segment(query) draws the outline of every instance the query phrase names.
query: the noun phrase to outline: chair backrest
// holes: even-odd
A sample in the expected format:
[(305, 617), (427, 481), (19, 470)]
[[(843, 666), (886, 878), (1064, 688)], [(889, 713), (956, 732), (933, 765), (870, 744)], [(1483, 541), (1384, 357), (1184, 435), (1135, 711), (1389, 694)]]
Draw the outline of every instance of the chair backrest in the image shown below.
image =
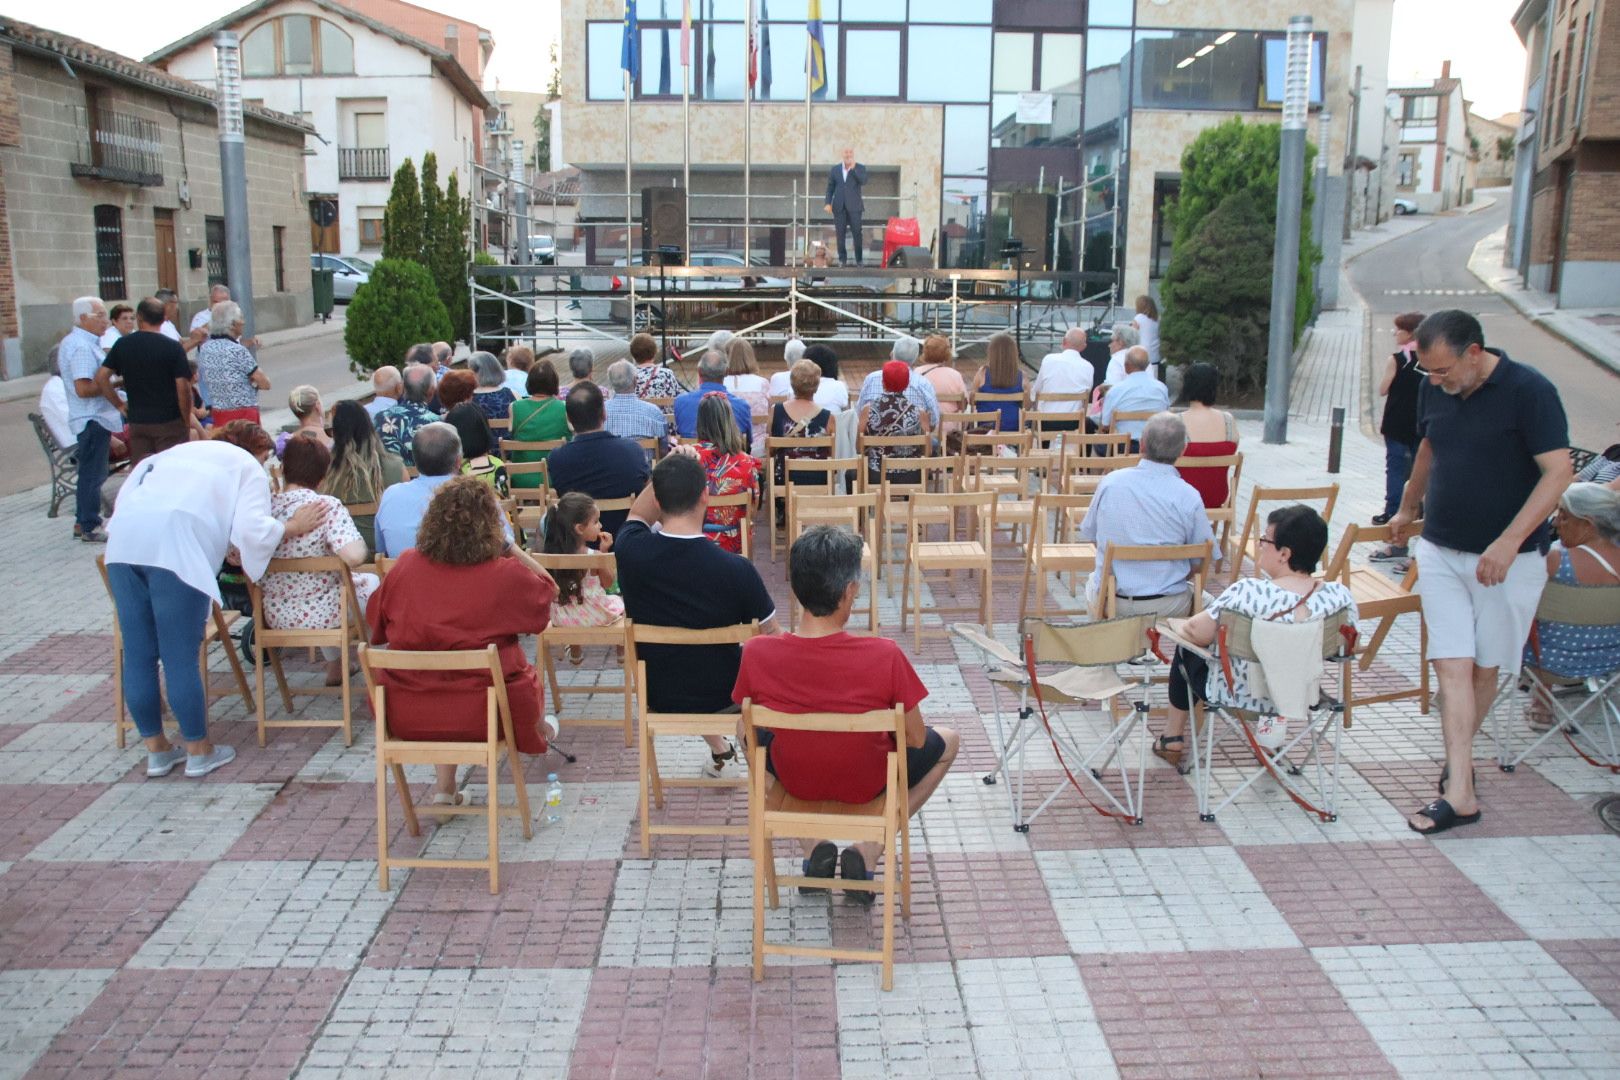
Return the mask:
[(555, 570), (580, 571), (607, 571), (611, 573), (616, 571), (616, 558), (613, 553), (591, 551), (581, 554), (554, 554), (541, 551), (531, 551), (531, 557), (543, 568), (549, 571)]
[(975, 411), (969, 407), (960, 412), (952, 414), (941, 421), (968, 428), (981, 427), (987, 428), (999, 426), (1001, 415), (999, 411)]
[[(350, 567), (335, 555), (295, 558), (272, 558), (267, 565), (264, 576), (285, 573), (329, 573), (337, 576), (336, 586), (339, 592), (341, 618), (346, 617), (353, 621), (364, 637), (361, 611), (354, 590)], [(248, 582), (248, 590), (260, 632), (268, 629), (263, 610), (262, 579)]]
[(911, 447), (920, 449), (923, 457), (927, 455), (930, 445), (929, 436), (923, 434), (888, 436), (871, 435), (863, 432), (857, 436), (857, 451), (863, 455), (869, 450), (876, 450), (882, 458), (889, 456), (887, 452), (892, 450)]
[(963, 460), (967, 470), (962, 479), (963, 490), (976, 490), (985, 478), (992, 476), (1012, 477), (1019, 486), (1013, 494), (1019, 499), (1030, 498), (1030, 479), (1032, 475), (1040, 475), (1052, 467), (1053, 460), (1050, 454), (1029, 453), (1016, 456), (986, 455), (964, 455)]
[(374, 558), (373, 562), (379, 577), (386, 577), (387, 574), (398, 561), (398, 557), (393, 557), (378, 555)]
[[(1351, 559), (1354, 547), (1359, 544), (1370, 543), (1392, 543), (1393, 529), (1388, 524), (1382, 526), (1353, 522), (1347, 526), (1339, 544), (1324, 569), (1322, 575), (1323, 580), (1337, 580), (1346, 585), (1350, 585), (1352, 572)], [(1420, 535), (1423, 524), (1421, 519), (1412, 524), (1410, 535)], [(1409, 575), (1415, 580), (1415, 571), (1409, 571)]]
[(1020, 454), (1027, 454), (1033, 442), (1033, 435), (1027, 431), (992, 431), (964, 431), (962, 437), (962, 452), (964, 456), (975, 454), (995, 454), (1000, 447), (1010, 447)]
[(1130, 436), (1124, 433), (1108, 432), (1090, 434), (1076, 432), (1065, 435), (1065, 442), (1070, 444), (1070, 454), (1094, 457), (1105, 457), (1113, 455), (1125, 455), (1129, 453)]
[(366, 516), (375, 516), (378, 506), (378, 501), (370, 502), (344, 503), (344, 507), (351, 517)]
[(1537, 620), (1586, 627), (1611, 627), (1620, 622), (1620, 585), (1600, 586), (1585, 586), (1549, 581), (1545, 586), (1538, 605), (1536, 616)]
[[(1252, 643), (1252, 632), (1255, 618), (1224, 609), (1220, 613), (1218, 623), (1218, 641), (1223, 656), (1250, 662), (1259, 662)], [(1322, 657), (1326, 659), (1340, 656), (1345, 644), (1342, 630), (1348, 626), (1348, 611), (1341, 610), (1321, 620)], [(1307, 620), (1301, 620), (1299, 625), (1308, 625)]]
[(765, 442), (765, 451), (767, 456), (787, 451), (807, 451), (824, 450), (829, 457), (834, 451), (835, 436), (768, 436)]
[(1087, 622), (1062, 621), (1028, 617), (1021, 625), (1021, 637), (1033, 640), (1036, 663), (1062, 663), (1074, 666), (1112, 666), (1136, 659), (1149, 651), (1147, 632), (1154, 622), (1154, 616), (1139, 615)]
[(1229, 508), (1234, 506), (1241, 477), (1243, 458), (1241, 452), (1228, 455), (1189, 457), (1185, 456), (1178, 458), (1174, 464), (1177, 469), (1185, 472), (1206, 469), (1230, 470), (1227, 497), (1222, 507)]
[[(637, 655), (641, 646), (650, 645), (688, 647), (726, 645), (740, 645), (759, 634), (759, 622), (752, 622), (701, 630), (636, 623), (632, 623), (628, 626), (630, 646), (626, 658), (625, 671), (635, 671), (636, 686), (645, 691), (649, 688), (645, 662)], [(648, 706), (647, 693), (638, 693), (638, 702), (642, 716), (654, 715)]]
[(726, 507), (735, 507), (743, 509), (743, 513), (737, 524), (743, 557), (752, 559), (752, 522), (749, 515), (754, 506), (754, 493), (745, 491), (724, 495), (709, 494), (707, 498), (707, 505), (710, 509)]
[(810, 526), (824, 524), (847, 526), (870, 544), (872, 540), (871, 532), (875, 523), (879, 499), (878, 493), (865, 492), (848, 495), (830, 495), (796, 494), (790, 503), (788, 540), (790, 544)]
[(42, 415), (36, 412), (29, 412), (28, 416), (40, 445), (48, 457), (55, 457), (64, 449), (56, 441)]
[(783, 483), (781, 487), (781, 496), (790, 500), (801, 492), (828, 494), (836, 493), (840, 476), (847, 472), (859, 472), (863, 467), (864, 459), (857, 457), (844, 458), (786, 458), (783, 462)]
[[(1050, 537), (1065, 533), (1064, 516), (1076, 511), (1083, 512), (1089, 509), (1094, 495), (1090, 492), (1062, 493), (1039, 492), (1035, 495), (1034, 526), (1032, 533), (1033, 550), (1037, 550), (1046, 543), (1052, 542)], [(1050, 533), (1046, 526), (1046, 518), (1049, 514), (1054, 516), (1053, 527)]]
[(505, 679), (497, 646), (492, 643), (483, 649), (434, 651), (410, 651), (372, 646), (362, 643), (358, 651), (363, 676), (371, 698), (378, 727), (378, 742), (389, 740), (386, 720), (385, 689), (374, 676), (377, 670), (429, 672), (484, 672), (490, 675), (491, 683), (488, 693), (488, 738), (495, 738), (498, 721), (509, 743), (513, 740), (512, 719)]
[(1274, 487), (1256, 486), (1251, 493), (1248, 511), (1239, 538), (1237, 551), (1239, 560), (1250, 553), (1251, 541), (1264, 533), (1264, 521), (1260, 508), (1267, 503), (1307, 503), (1319, 500), (1323, 503), (1320, 514), (1326, 524), (1330, 524), (1340, 485), (1336, 484), (1302, 487)]
[(510, 415), (504, 417), (487, 419), (488, 424), (491, 430), (496, 434), (497, 438), (501, 438), (501, 433), (510, 432), (512, 425)]
[(1157, 414), (1157, 410), (1117, 410), (1112, 415), (1112, 423), (1147, 421)]
[(1209, 540), (1199, 544), (1177, 545), (1129, 545), (1107, 544), (1100, 554), (1099, 574), (1101, 574), (1099, 596), (1103, 605), (1103, 617), (1113, 617), (1116, 607), (1114, 565), (1121, 562), (1147, 562), (1187, 560), (1196, 563), (1191, 580), (1193, 612), (1201, 611), (1203, 587), (1208, 573), (1213, 544)]
[[(1034, 400), (1034, 404), (1037, 409), (1043, 409), (1052, 404), (1078, 404), (1083, 405), (1089, 401), (1091, 396), (1089, 393), (1058, 393), (1046, 392), (1038, 395)], [(1075, 411), (1070, 411), (1062, 414), (1072, 421), (1079, 418), (1081, 414)]]
[[(905, 709), (898, 704), (890, 708), (859, 713), (841, 713), (823, 712), (798, 714), (779, 712), (754, 704), (751, 698), (743, 701), (744, 722), (750, 732), (750, 745), (758, 745), (751, 732), (756, 726), (774, 731), (787, 730), (822, 733), (890, 733), (896, 737), (896, 751), (905, 745)], [(901, 791), (907, 790), (908, 778), (905, 774), (905, 754), (897, 754), (901, 771)]]
[(967, 510), (970, 517), (978, 518), (978, 534), (984, 538), (987, 546), (990, 537), (994, 535), (998, 497), (994, 491), (971, 492), (918, 492), (911, 495), (906, 504), (906, 521), (908, 542), (922, 540), (921, 531), (927, 525), (940, 523), (939, 511), (945, 511), (943, 519), (952, 542), (956, 539), (958, 511)]

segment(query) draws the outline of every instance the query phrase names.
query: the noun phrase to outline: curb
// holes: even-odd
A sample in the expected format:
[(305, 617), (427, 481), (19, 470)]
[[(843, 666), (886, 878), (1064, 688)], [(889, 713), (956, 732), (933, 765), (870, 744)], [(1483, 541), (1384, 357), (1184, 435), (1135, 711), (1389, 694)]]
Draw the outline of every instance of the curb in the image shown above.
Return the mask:
[(1499, 238), (1494, 232), (1477, 243), (1468, 261), (1468, 269), (1479, 281), (1511, 306), (1524, 318), (1611, 371), (1620, 374), (1620, 355), (1616, 354), (1613, 341), (1596, 335), (1602, 332), (1582, 333), (1565, 324), (1566, 317), (1555, 309), (1550, 311), (1532, 306), (1523, 294), (1524, 290), (1507, 286), (1505, 279), (1494, 276), (1481, 250)]

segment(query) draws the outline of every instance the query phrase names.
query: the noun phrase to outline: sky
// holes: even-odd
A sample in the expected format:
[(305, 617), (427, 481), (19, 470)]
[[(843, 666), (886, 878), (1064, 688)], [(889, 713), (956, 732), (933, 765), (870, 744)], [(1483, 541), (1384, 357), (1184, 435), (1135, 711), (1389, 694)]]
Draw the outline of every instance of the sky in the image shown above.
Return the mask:
[[(1396, 0), (1390, 68), (1391, 85), (1424, 85), (1438, 76), (1441, 60), (1451, 59), (1453, 75), (1462, 79), (1465, 95), (1475, 102), (1475, 112), (1493, 118), (1520, 106), (1525, 54), (1508, 20), (1520, 0)], [(240, 6), (230, 0), (166, 0), (159, 18), (133, 18), (128, 0), (82, 0), (64, 5), (60, 0), (0, 0), (8, 14), (138, 58)], [(503, 0), (440, 0), (441, 6), (490, 29), (498, 44), (487, 72), (488, 89), (498, 79), (505, 90), (544, 91), (547, 80), (545, 60), (558, 31), (559, 0), (532, 0), (522, 4)]]

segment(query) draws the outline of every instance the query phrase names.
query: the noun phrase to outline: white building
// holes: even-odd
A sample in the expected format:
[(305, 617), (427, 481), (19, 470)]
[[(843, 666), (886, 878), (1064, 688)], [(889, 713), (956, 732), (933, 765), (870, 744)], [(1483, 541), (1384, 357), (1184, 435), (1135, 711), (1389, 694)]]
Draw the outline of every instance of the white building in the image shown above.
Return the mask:
[(1350, 148), (1354, 157), (1347, 218), (1352, 228), (1369, 227), (1391, 216), (1394, 188), (1395, 137), (1390, 137), (1387, 99), (1389, 86), (1388, 64), (1392, 33), (1394, 0), (1356, 0), (1351, 48), (1352, 80), (1359, 74), (1360, 82), (1352, 92), (1354, 145)]
[[(418, 163), (428, 150), (437, 155), (441, 185), (453, 169), (460, 172), (463, 193), (470, 189), (465, 162), (483, 163), (486, 97), (457, 58), (461, 23), (444, 16), (445, 41), (431, 44), (333, 0), (258, 0), (156, 52), (147, 61), (184, 78), (211, 84), (214, 77), (213, 33), (227, 28), (241, 35), (245, 99), (307, 120), (317, 132), (306, 148), (306, 187), (311, 197), (336, 201), (336, 223), (324, 229), (311, 225), (315, 250), (375, 256), (382, 242), (382, 221), (394, 170), (409, 157)], [(478, 47), (486, 51), (494, 47), (485, 34)]]
[(1460, 81), (1450, 76), (1450, 61), (1444, 61), (1440, 77), (1427, 87), (1393, 88), (1390, 92), (1401, 132), (1395, 165), (1397, 195), (1415, 202), (1420, 213), (1434, 213), (1472, 202), (1472, 153), (1467, 125), (1467, 106)]

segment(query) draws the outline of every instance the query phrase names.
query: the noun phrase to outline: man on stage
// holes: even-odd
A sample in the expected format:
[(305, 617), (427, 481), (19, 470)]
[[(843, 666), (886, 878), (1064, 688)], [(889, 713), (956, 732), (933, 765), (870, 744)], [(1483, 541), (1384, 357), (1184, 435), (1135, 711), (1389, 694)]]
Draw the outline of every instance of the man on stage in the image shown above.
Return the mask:
[(837, 239), (838, 258), (840, 266), (848, 264), (845, 235), (847, 230), (853, 231), (854, 262), (858, 266), (862, 264), (862, 216), (864, 209), (862, 190), (867, 178), (865, 166), (856, 162), (853, 148), (845, 147), (842, 151), (842, 162), (830, 168), (827, 189), (825, 210), (834, 216)]

